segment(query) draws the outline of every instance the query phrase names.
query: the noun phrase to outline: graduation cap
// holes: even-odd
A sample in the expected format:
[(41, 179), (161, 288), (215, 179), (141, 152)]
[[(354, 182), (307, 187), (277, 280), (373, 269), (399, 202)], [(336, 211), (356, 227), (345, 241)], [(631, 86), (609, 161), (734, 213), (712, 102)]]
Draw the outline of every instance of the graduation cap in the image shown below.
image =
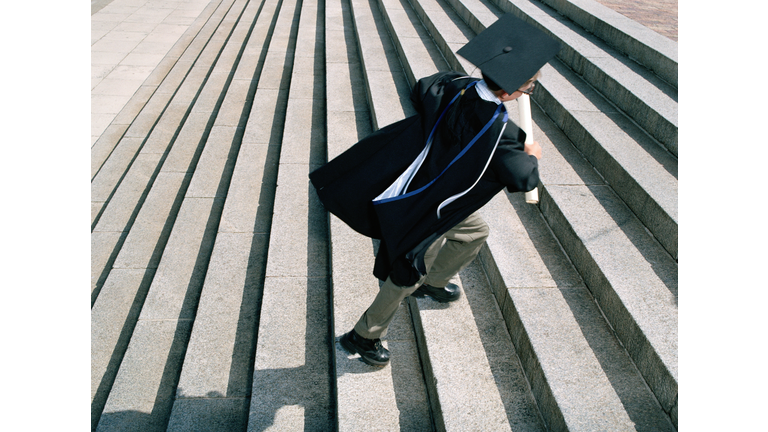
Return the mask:
[(478, 67), (489, 78), (510, 94), (517, 90), (543, 66), (561, 50), (561, 44), (533, 26), (523, 21), (512, 14), (507, 13), (456, 52)]

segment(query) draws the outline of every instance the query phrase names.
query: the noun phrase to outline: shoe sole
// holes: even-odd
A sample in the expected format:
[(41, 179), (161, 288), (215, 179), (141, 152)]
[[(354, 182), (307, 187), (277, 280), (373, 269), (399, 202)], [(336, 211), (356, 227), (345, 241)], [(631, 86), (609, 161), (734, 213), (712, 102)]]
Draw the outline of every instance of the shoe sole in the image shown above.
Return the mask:
[(427, 293), (420, 292), (415, 292), (411, 295), (419, 298), (428, 297), (440, 303), (449, 303), (457, 300), (460, 298), (460, 294), (454, 298), (441, 298), (433, 296)]
[(340, 343), (345, 350), (351, 354), (359, 354), (361, 360), (367, 364), (372, 366), (381, 367), (385, 366), (390, 362), (388, 361), (384, 362), (380, 362), (373, 360), (367, 358), (352, 345), (348, 343), (346, 339), (342, 337), (340, 340)]

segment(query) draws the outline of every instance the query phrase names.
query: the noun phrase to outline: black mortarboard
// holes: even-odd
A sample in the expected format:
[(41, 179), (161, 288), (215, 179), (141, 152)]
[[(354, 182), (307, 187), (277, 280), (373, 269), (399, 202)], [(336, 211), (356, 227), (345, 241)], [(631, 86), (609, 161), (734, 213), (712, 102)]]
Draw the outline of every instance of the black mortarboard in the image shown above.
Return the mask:
[(536, 28), (511, 14), (507, 13), (456, 52), (475, 65), (489, 78), (510, 94), (517, 90), (543, 66), (558, 53), (561, 47), (560, 43)]

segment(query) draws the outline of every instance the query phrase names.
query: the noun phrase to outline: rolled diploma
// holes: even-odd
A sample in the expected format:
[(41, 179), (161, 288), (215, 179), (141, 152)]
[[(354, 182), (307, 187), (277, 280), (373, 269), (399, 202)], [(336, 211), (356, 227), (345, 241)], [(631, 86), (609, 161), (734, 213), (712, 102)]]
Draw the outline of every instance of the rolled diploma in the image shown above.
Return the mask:
[[(523, 94), (517, 98), (519, 117), (519, 124), (526, 134), (525, 144), (529, 144), (533, 142), (532, 121), (529, 95)], [(532, 190), (525, 193), (525, 199), (527, 203), (533, 204), (537, 204), (539, 200), (537, 187)]]

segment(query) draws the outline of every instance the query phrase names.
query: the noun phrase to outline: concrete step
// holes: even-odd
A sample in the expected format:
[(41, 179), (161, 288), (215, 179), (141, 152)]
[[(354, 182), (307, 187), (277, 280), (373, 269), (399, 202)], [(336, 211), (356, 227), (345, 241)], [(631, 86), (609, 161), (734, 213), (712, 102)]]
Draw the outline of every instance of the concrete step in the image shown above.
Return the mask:
[(180, 58), (185, 52), (199, 50), (192, 42), (221, 3), (219, 0), (195, 0), (183, 3), (131, 2), (117, 0), (108, 2), (100, 13), (92, 17), (91, 27), (92, 95), (91, 102), (92, 126), (92, 174), (92, 178), (111, 152), (127, 128)]
[(417, 58), (421, 60), (417, 62), (401, 61), (404, 70), (410, 86), (414, 85), (419, 78), (431, 75), (439, 71), (448, 69), (448, 64), (443, 56), (433, 43), (423, 43), (430, 40), (430, 35), (421, 23), (418, 16), (408, 3), (400, 0), (383, 0), (379, 2), (383, 17), (398, 53), (401, 59), (412, 59)]
[(577, 23), (587, 31), (597, 36), (607, 43), (656, 73), (663, 79), (677, 88), (678, 84), (678, 53), (677, 42), (663, 36), (611, 9), (593, 0), (541, 0), (546, 4), (555, 9), (560, 14)]
[(302, 0), (295, 5), (297, 15), (293, 19), (297, 29), (292, 67), (286, 68), (291, 74), (275, 192), (274, 213), (271, 226), (261, 309), (266, 312), (259, 318), (258, 337), (253, 368), (252, 392), (247, 427), (248, 431), (275, 430), (332, 430), (334, 426), (332, 392), (332, 344), (330, 311), (327, 215), (308, 181), (309, 172), (323, 164), (325, 156), (325, 2)]
[[(459, 286), (466, 280), (471, 292), (448, 308), (429, 299), (409, 299), (410, 310), (427, 385), (435, 430), (546, 430), (522, 370), (494, 299), (490, 295), (489, 285), (476, 266), (462, 273)], [(390, 27), (391, 34), (396, 41), (404, 34), (403, 40), (396, 44), (410, 85), (415, 84), (416, 70), (428, 74), (447, 69), (449, 64), (433, 52), (438, 48), (422, 35), (425, 30), (421, 25), (416, 13), (407, 3), (383, 0), (379, 6)], [(334, 265), (334, 279), (342, 277)], [(357, 313), (362, 313), (366, 305), (359, 305)], [(334, 236), (334, 245), (339, 240)], [(368, 81), (369, 86), (377, 85)], [(337, 330), (337, 335), (344, 333)]]
[[(220, 183), (228, 183), (226, 161), (238, 129), (237, 125), (242, 119), (239, 110), (227, 115), (227, 99), (212, 105), (206, 112), (201, 105), (206, 103), (205, 98), (198, 98), (194, 105), (202, 116), (198, 124), (206, 125), (209, 118), (216, 118), (211, 132), (176, 140), (163, 165), (136, 217), (122, 244), (92, 309), (92, 351), (97, 356), (92, 363), (92, 419), (102, 431), (119, 426), (130, 411), (154, 412), (140, 422), (156, 425), (167, 421), (177, 376), (174, 363), (183, 354), (194, 314), (196, 301), (218, 224), (223, 198), (217, 195)], [(233, 38), (225, 34), (221, 39), (240, 52), (245, 34), (234, 27), (250, 27), (260, 4), (242, 1), (234, 3), (222, 20), (222, 28), (234, 29)], [(237, 56), (216, 56), (212, 58), (229, 58), (218, 62), (202, 90), (222, 94), (230, 85), (228, 77)], [(239, 100), (241, 87), (231, 86)], [(114, 233), (97, 231), (92, 235), (110, 234), (114, 238)], [(189, 131), (199, 130), (196, 124)]]
[(607, 44), (578, 25), (561, 16), (554, 10), (543, 4), (529, 0), (491, 0), (502, 12), (510, 12), (526, 20), (561, 42), (564, 47), (557, 56), (581, 77), (636, 122), (673, 154), (677, 156), (677, 89), (659, 78), (656, 74)]
[[(194, 39), (189, 45), (202, 44), (196, 63), (186, 63), (183, 81), (172, 70), (144, 106), (166, 103), (153, 117), (136, 116), (112, 153), (130, 159), (103, 164), (94, 187), (107, 192), (93, 229), (96, 289), (92, 285), (92, 427), (102, 431), (130, 427), (145, 430), (672, 430), (676, 420), (676, 337), (656, 338), (676, 322), (676, 305), (641, 304), (636, 285), (650, 283), (657, 298), (665, 301), (664, 288), (676, 298), (676, 265), (553, 121), (534, 105), (535, 135), (545, 148), (541, 207), (523, 204), (520, 196), (499, 195), (482, 212), (494, 232), (479, 259), (457, 277), (465, 296), (447, 307), (424, 298), (404, 301), (384, 343), (394, 354), (390, 366), (372, 369), (338, 346), (338, 338), (351, 328), (379, 289), (371, 271), (377, 245), (324, 211), (307, 179), (308, 173), (374, 130), (412, 114), (408, 88), (420, 75), (467, 64), (445, 50), (474, 31), (445, 3), (347, 0), (246, 0), (235, 2), (227, 17), (211, 12), (228, 31)], [(607, 228), (610, 240), (602, 242), (592, 230)], [(626, 261), (633, 271), (616, 265)]]
[[(641, 423), (635, 416), (647, 407), (662, 404), (658, 412), (667, 412), (676, 425), (676, 407), (668, 398), (670, 392), (676, 395), (677, 333), (676, 283), (677, 265), (643, 228), (639, 222), (611, 192), (614, 203), (603, 208), (595, 206), (587, 208), (584, 202), (569, 204), (568, 199), (589, 195), (590, 190), (611, 191), (545, 114), (534, 108), (535, 134), (548, 149), (547, 158), (551, 164), (542, 176), (548, 179), (544, 191), (559, 190), (560, 201), (552, 203), (549, 196), (542, 196), (540, 211), (532, 211), (536, 207), (523, 204), (519, 197), (495, 198), (482, 213), (497, 230), (488, 243), (488, 254), (482, 255), (489, 273), (494, 274), (500, 303), (506, 302), (515, 312), (503, 309), (509, 326), (531, 332), (525, 336), (518, 330), (518, 350), (539, 351), (538, 365), (532, 362), (530, 376), (542, 376), (547, 367), (556, 370), (562, 367), (562, 355), (547, 345), (549, 336), (541, 333), (541, 324), (536, 317), (543, 313), (522, 296), (530, 287), (569, 289), (588, 288), (593, 298), (591, 308), (601, 308), (588, 320), (609, 320), (599, 334), (615, 334), (614, 341), (597, 349), (597, 341), (605, 337), (585, 334), (603, 368), (631, 372), (619, 381), (612, 371), (607, 375), (634, 422), (650, 430), (662, 430), (657, 416), (645, 417)], [(498, 218), (508, 203), (512, 204), (521, 221)], [(532, 241), (527, 253), (510, 252), (509, 243), (519, 243)], [(570, 229), (585, 230), (592, 228), (592, 234), (580, 233), (578, 240), (566, 232)], [(518, 274), (520, 268), (531, 269), (536, 278), (528, 279)], [(573, 371), (567, 371), (565, 378), (547, 377), (548, 382), (573, 378)], [(554, 258), (562, 249), (567, 255), (568, 264)], [(612, 278), (612, 282), (600, 284), (594, 274)], [(643, 378), (654, 393), (638, 394), (637, 389), (646, 388)], [(560, 211), (569, 213), (556, 220), (551, 215)], [(650, 262), (654, 263), (656, 274), (646, 271)], [(644, 354), (639, 356), (634, 346), (643, 346)], [(603, 350), (608, 346), (615, 346), (608, 357)], [(587, 317), (574, 315), (574, 319), (581, 324)], [(585, 265), (593, 256), (601, 262)], [(629, 226), (633, 231), (631, 236), (623, 235)], [(532, 240), (520, 239), (519, 233), (524, 233)], [(553, 234), (552, 241), (546, 242), (541, 239)], [(551, 316), (566, 317), (565, 311)], [(623, 328), (632, 328), (635, 332), (631, 335)], [(530, 326), (523, 325), (526, 319), (532, 319)], [(637, 401), (633, 408), (626, 400)], [(653, 371), (643, 365), (653, 364)], [(608, 359), (616, 362), (610, 367)], [(549, 308), (557, 310), (553, 303)]]
[(274, 0), (263, 4), (234, 76), (235, 81), (258, 83), (225, 200), (216, 238), (183, 362), (167, 429), (171, 431), (221, 431), (244, 430), (247, 424), (256, 336), (264, 282), (264, 272), (272, 213), (280, 137), (273, 138), (268, 134), (254, 132), (270, 131), (282, 126), (282, 117), (276, 114), (284, 109), (288, 86), (281, 84), (281, 74), (269, 73), (283, 69), (289, 48), (283, 43), (292, 29), (293, 11), (292, 4), (281, 8), (282, 2)]
[(149, 192), (159, 172), (187, 172), (195, 159), (200, 140), (210, 131), (211, 111), (195, 112), (196, 96), (203, 84), (214, 90), (224, 82), (214, 79), (207, 79), (214, 64), (210, 61), (201, 61), (201, 58), (216, 58), (221, 51), (224, 38), (219, 37), (220, 43), (209, 43), (211, 36), (220, 33), (229, 34), (232, 26), (220, 25), (234, 2), (230, 1), (219, 6), (191, 46), (206, 48), (187, 50), (144, 109), (135, 118), (129, 128), (91, 184), (92, 208), (99, 211), (93, 214), (91, 269), (91, 291), (93, 304), (109, 271)]
[(637, 127), (620, 113), (612, 109), (601, 96), (593, 91), (571, 71), (556, 60), (545, 67), (546, 75), (540, 81), (542, 85), (536, 96), (536, 100), (574, 144), (670, 254), (677, 260), (678, 218), (678, 200), (677, 159), (656, 145)]
[[(495, 21), (502, 12), (511, 12), (529, 21), (560, 41), (564, 47), (559, 57), (610, 100), (631, 116), (638, 123), (676, 155), (677, 151), (677, 113), (676, 90), (602, 42), (582, 29), (536, 3), (524, 1), (514, 1), (448, 0), (444, 3), (433, 0), (424, 0), (412, 3), (430, 34), (444, 53), (455, 53), (472, 35), (480, 32)], [(475, 68), (460, 57), (446, 54), (446, 59), (454, 70), (464, 70), (471, 74)]]
[[(636, 331), (631, 335), (619, 331), (619, 339), (614, 339), (612, 344), (616, 346), (637, 344), (654, 353), (651, 357), (661, 356), (667, 358), (649, 368), (639, 367), (642, 375), (635, 373), (632, 379), (639, 388), (644, 388), (643, 377), (650, 382), (661, 381), (665, 383), (658, 386), (650, 384), (663, 409), (659, 408), (659, 402), (654, 402), (655, 410), (652, 420), (642, 420), (647, 425), (656, 425), (658, 421), (665, 422), (661, 419), (666, 418), (665, 412), (675, 412), (673, 405), (676, 392), (676, 307), (674, 301), (670, 302), (670, 289), (676, 292), (676, 287), (669, 286), (676, 281), (676, 263), (666, 252), (662, 250), (654, 239), (646, 234), (645, 239), (639, 240), (633, 237), (634, 242), (640, 241), (651, 245), (655, 244), (657, 249), (653, 256), (654, 262), (662, 262), (667, 271), (673, 272), (671, 277), (667, 274), (660, 279), (649, 273), (639, 274), (632, 284), (645, 282), (657, 288), (648, 288), (659, 293), (663, 306), (651, 311), (642, 310), (642, 305), (624, 307), (616, 305), (614, 301), (603, 301), (598, 293), (594, 294), (602, 309), (612, 309), (606, 313), (612, 326), (627, 325), (626, 322), (633, 322), (636, 328), (641, 323), (653, 323), (645, 330)], [(621, 241), (615, 239), (616, 250), (613, 255), (608, 257), (606, 261), (596, 266), (607, 272), (609, 268), (616, 268), (617, 264), (622, 262), (632, 256), (638, 256), (642, 257), (646, 249), (635, 245), (630, 241)], [(575, 428), (574, 424), (579, 424), (580, 420), (574, 419), (559, 419), (558, 415), (546, 413), (547, 423), (552, 427)], [(598, 230), (616, 231), (617, 223), (609, 219), (601, 219), (599, 224), (591, 224)], [(617, 283), (613, 290), (618, 293), (613, 297), (621, 297), (623, 302), (632, 304), (635, 300), (623, 290), (622, 284)], [(648, 360), (638, 357), (637, 353), (630, 350), (629, 356), (625, 351), (623, 359), (625, 364), (632, 364), (632, 359), (636, 362), (647, 362)], [(634, 220), (637, 225), (642, 226), (630, 211), (617, 217), (623, 227), (626, 221)], [(616, 421), (626, 426), (637, 421), (626, 414), (617, 414)], [(584, 225), (583, 229), (587, 229), (589, 221), (580, 221), (575, 214), (569, 214), (565, 216), (572, 219), (569, 223), (578, 226)], [(592, 403), (591, 407), (583, 406), (577, 410), (577, 416), (590, 412), (597, 413), (597, 404)], [(653, 335), (659, 332), (666, 335), (662, 340), (647, 342), (648, 337), (642, 334)], [(587, 278), (589, 269), (581, 264), (577, 259), (571, 257), (577, 265), (577, 269)], [(544, 183), (543, 190), (550, 190), (550, 181), (543, 171), (542, 178)], [(569, 402), (556, 402), (556, 406), (562, 406), (561, 412), (567, 412), (571, 410), (568, 406)], [(590, 212), (584, 214), (597, 214), (608, 212), (597, 207), (592, 207)], [(587, 279), (589, 288), (595, 291), (599, 289), (594, 280)], [(497, 253), (500, 254), (514, 242), (510, 241), (504, 243)], [(550, 148), (544, 137), (537, 133), (533, 134), (544, 143), (546, 149)], [(539, 404), (550, 402), (544, 400), (542, 390), (533, 389), (539, 392)], [(419, 62), (419, 57), (404, 58), (402, 62)], [(423, 9), (427, 17), (431, 16), (433, 8), (425, 6)], [(644, 401), (654, 401), (654, 394), (646, 393)], [(516, 118), (516, 112), (514, 104), (510, 105), (511, 118)], [(542, 214), (547, 215), (552, 211), (542, 203)], [(622, 402), (616, 399), (616, 412), (620, 413)], [(499, 223), (497, 230), (508, 230), (509, 226)], [(588, 165), (578, 168), (581, 172), (592, 169)], [(552, 360), (562, 363), (563, 356), (559, 355)], [(570, 145), (567, 139), (560, 134), (558, 139)], [(570, 155), (579, 154), (575, 149), (567, 149)], [(438, 24), (434, 24), (435, 28), (447, 25), (443, 20)], [(628, 267), (621, 268), (625, 280)], [(511, 210), (502, 208), (497, 211), (502, 214)], [(542, 348), (538, 348), (543, 354), (548, 348), (546, 344)], [(599, 176), (593, 176), (600, 184), (604, 184)], [(606, 384), (605, 391), (610, 393), (612, 390), (610, 386)], [(557, 221), (558, 227), (565, 226), (563, 221)], [(548, 392), (557, 393), (560, 389), (549, 389)], [(593, 378), (588, 375), (584, 379), (589, 382)], [(610, 207), (610, 211), (615, 215), (615, 207)], [(579, 253), (574, 249), (570, 249), (568, 253)], [(641, 261), (634, 261), (638, 266), (642, 266)], [(604, 329), (610, 329), (609, 325), (604, 323)], [(555, 159), (566, 160), (562, 155)], [(509, 283), (502, 283), (502, 286), (509, 287)], [(595, 309), (596, 316), (600, 315), (599, 310)], [(666, 423), (671, 428), (671, 424), (667, 418)], [(496, 258), (496, 254), (490, 253), (492, 258)], [(556, 231), (561, 239), (563, 234)], [(441, 30), (440, 34), (450, 34)], [(579, 403), (586, 401), (586, 399), (580, 399)], [(649, 426), (651, 430), (658, 426)], [(462, 32), (449, 33), (454, 35)], [(523, 356), (520, 352), (520, 345), (517, 351)], [(531, 332), (536, 330), (534, 325)], [(672, 420), (676, 420), (675, 413)], [(548, 73), (545, 77), (554, 74)], [(451, 53), (446, 53), (447, 58)], [(574, 210), (579, 206), (573, 206)], [(661, 326), (662, 330), (656, 330)], [(530, 373), (536, 373), (532, 369)], [(502, 296), (500, 302), (504, 301)], [(544, 87), (547, 83), (542, 83)], [(619, 420), (622, 416), (624, 420)], [(607, 189), (604, 185), (603, 189)]]
[(429, 298), (408, 298), (427, 381), (436, 429), (448, 431), (482, 430), (487, 431), (546, 431), (547, 427), (536, 402), (509, 333), (488, 279), (479, 261), (475, 260), (469, 267), (460, 273), (454, 282), (462, 288), (462, 297), (449, 305), (441, 304)]
[(404, 118), (413, 115), (415, 111), (410, 104), (410, 86), (408, 80), (393, 79), (393, 75), (398, 75), (404, 73), (396, 52), (396, 48), (391, 39), (384, 20), (378, 6), (369, 5), (364, 0), (350, 0), (360, 59), (364, 78), (368, 82), (376, 82), (375, 86), (365, 85), (368, 102), (372, 116), (373, 131), (379, 129)]
[[(544, 76), (539, 80), (540, 86), (534, 93), (534, 98), (565, 132), (596, 168), (614, 188), (672, 255), (677, 257), (677, 158), (660, 146), (613, 105), (571, 70), (556, 59), (543, 68)], [(442, 35), (451, 35), (450, 41), (442, 44), (446, 58), (455, 58), (452, 64), (459, 65), (467, 72), (471, 72), (455, 53), (455, 49), (460, 47), (471, 38), (472, 31), (460, 23), (456, 24), (456, 18), (439, 11), (449, 9), (445, 2), (441, 5), (434, 0), (422, 0), (423, 7), (417, 7), (421, 12), (422, 19)], [(493, 6), (470, 0), (453, 0), (452, 5), (467, 24), (474, 24), (475, 29), (481, 30), (495, 21), (502, 12)]]
[[(330, 216), (332, 322), (335, 344), (334, 367), (336, 402), (336, 428), (340, 431), (398, 431), (433, 430), (428, 395), (419, 357), (410, 314), (407, 304), (401, 304), (383, 344), (391, 351), (393, 358), (389, 366), (382, 368), (373, 367), (361, 362), (357, 355), (351, 356), (338, 342), (339, 338), (351, 329), (378, 292), (379, 281), (371, 275), (377, 243), (355, 232), (334, 216)], [(390, 123), (396, 114), (404, 115), (398, 91), (382, 92), (365, 85), (365, 76), (374, 77), (379, 86), (390, 89), (407, 88), (406, 80), (401, 68), (388, 68), (386, 53), (394, 54), (394, 49), (386, 46), (391, 43), (385, 29), (382, 37), (374, 25), (385, 25), (374, 15), (378, 14), (377, 6), (362, 1), (335, 0), (326, 2), (327, 159), (332, 159), (372, 131), (372, 120), (378, 113), (379, 123)], [(368, 109), (368, 95), (373, 95), (372, 111)], [(366, 70), (364, 64), (372, 68)]]
[[(219, 7), (222, 2), (216, 1), (210, 3), (190, 26), (116, 116), (103, 134), (96, 140), (91, 149), (92, 209), (92, 224), (95, 224), (102, 208), (109, 199), (137, 153), (136, 147), (141, 147), (154, 129), (163, 129), (163, 125), (158, 125), (159, 119), (168, 108), (174, 93), (180, 87), (213, 33), (219, 26), (223, 15), (232, 2), (225, 2), (223, 7)], [(132, 127), (130, 135), (125, 133), (135, 121), (137, 126)], [(199, 84), (192, 84), (192, 88), (199, 88)]]
[[(611, 187), (610, 198), (595, 199), (603, 206), (584, 209), (585, 203), (571, 204), (561, 199), (551, 207), (545, 205), (546, 200), (542, 200), (541, 209), (569, 256), (585, 279), (604, 313), (666, 412), (670, 415), (673, 423), (677, 425), (677, 300), (676, 223), (672, 234), (659, 226), (637, 202), (625, 198), (632, 195), (630, 189), (633, 184), (603, 170), (601, 172)], [(561, 198), (563, 189), (558, 190), (556, 185), (568, 186), (581, 184), (578, 178), (589, 179), (588, 168), (568, 169), (562, 165), (556, 165), (543, 174), (544, 189), (560, 192)], [(565, 246), (571, 238), (562, 230), (564, 221), (550, 216), (555, 208), (565, 213), (573, 230), (580, 231), (579, 249)], [(676, 200), (677, 193), (676, 182), (658, 188), (659, 182), (648, 179), (644, 184), (654, 185), (649, 194), (660, 197), (658, 201)], [(577, 149), (594, 165), (598, 158), (585, 151), (584, 142), (571, 139)], [(593, 277), (596, 271), (612, 279), (612, 288), (602, 292), (607, 284), (600, 285)], [(566, 140), (554, 146), (558, 152), (569, 155), (576, 153)], [(602, 262), (588, 267), (583, 260), (585, 248), (592, 257), (601, 256)], [(607, 232), (627, 234), (605, 243), (594, 242), (596, 238), (604, 238)], [(676, 175), (676, 161), (667, 160), (663, 167)], [(566, 192), (566, 196), (580, 196), (585, 191), (574, 188)], [(657, 306), (649, 309), (645, 305), (650, 297), (658, 300)], [(652, 145), (644, 145), (643, 149), (651, 153), (659, 150)], [(645, 293), (641, 299), (630, 293), (633, 289)], [(639, 166), (632, 169), (640, 176), (646, 175)], [(555, 119), (555, 123), (567, 134), (569, 130)], [(631, 346), (642, 346), (645, 351), (642, 355)], [(610, 252), (596, 249), (597, 244), (610, 248)], [(654, 268), (652, 272), (640, 271), (650, 264)], [(602, 235), (583, 233), (598, 230)], [(626, 203), (621, 203), (614, 194), (619, 195)], [(611, 217), (597, 219), (601, 213)], [(600, 184), (586, 179), (585, 184)], [(644, 155), (638, 151), (636, 158), (640, 159)], [(620, 329), (632, 328), (632, 333)], [(624, 155), (622, 159), (627, 161), (631, 158)], [(602, 186), (597, 190), (610, 190)], [(648, 228), (654, 235), (649, 237)], [(667, 253), (673, 251), (674, 258)], [(664, 334), (660, 339), (655, 335)], [(583, 94), (589, 94), (585, 88)]]
[[(604, 186), (551, 186), (542, 202), (542, 212), (553, 227), (567, 252), (582, 273), (596, 300), (663, 408), (676, 422), (678, 377), (677, 364), (677, 330), (678, 326), (677, 265), (645, 231), (642, 225), (610, 189)], [(594, 226), (600, 227), (598, 236)], [(587, 217), (591, 223), (584, 223)]]
[[(339, 430), (461, 430), (472, 430), (473, 426), (487, 425), (488, 415), (493, 413), (494, 425), (510, 430), (510, 423), (516, 427), (522, 425), (531, 430), (544, 430), (533, 399), (525, 384), (525, 379), (519, 367), (512, 372), (503, 369), (513, 348), (502, 323), (500, 328), (506, 339), (508, 351), (499, 348), (489, 360), (476, 328), (464, 355), (445, 356), (438, 352), (440, 346), (449, 351), (454, 344), (435, 342), (450, 316), (445, 315), (437, 319), (421, 317), (419, 308), (403, 302), (384, 342), (393, 355), (392, 363), (386, 368), (374, 368), (366, 365), (336, 344), (336, 387)], [(378, 291), (378, 281), (370, 275), (377, 243), (354, 232), (335, 217), (331, 217), (332, 273), (334, 324), (336, 340), (351, 328)], [(333, 47), (334, 63), (329, 62), (329, 86), (339, 91), (328, 92), (328, 159), (332, 158), (369, 133), (365, 123), (362, 76), (371, 75), (371, 71), (354, 73), (358, 64), (353, 47)], [(376, 98), (370, 107), (373, 112), (385, 112), (395, 105), (401, 104), (400, 113), (412, 108), (395, 92)], [(385, 50), (375, 51), (366, 46), (371, 39), (362, 36), (358, 39), (362, 60), (359, 64), (372, 64), (385, 58)], [(352, 1), (356, 29), (364, 28), (365, 18), (377, 13), (377, 6)], [(405, 82), (408, 76), (396, 67), (376, 76), (378, 81), (366, 83), (369, 88), (388, 81)], [(427, 51), (426, 47), (414, 37), (409, 43), (401, 43), (401, 52), (412, 50), (418, 58)], [(423, 365), (428, 347), (433, 351), (429, 368), (420, 365), (419, 354)], [(479, 315), (489, 308), (487, 300), (494, 302), (488, 290), (485, 304), (477, 306)], [(382, 13), (394, 15), (406, 13), (395, 5), (395, 9), (382, 8)], [(463, 322), (471, 319), (472, 312), (465, 304), (462, 310)], [(392, 17), (391, 23), (401, 22), (398, 28), (413, 31), (414, 27)], [(422, 70), (426, 70), (434, 63), (422, 62)], [(475, 365), (473, 359), (485, 359), (485, 364)], [(497, 389), (494, 379), (503, 381)], [(418, 349), (413, 331), (420, 342)], [(497, 325), (503, 321), (497, 314)], [(409, 83), (399, 84), (408, 89)]]
[[(174, 164), (165, 164), (162, 172), (155, 175), (160, 158), (156, 152), (137, 156), (133, 165), (91, 236), (92, 242), (92, 369), (92, 419), (94, 427), (100, 416), (137, 319), (159, 260), (162, 247), (168, 239), (170, 228), (179, 209), (181, 197), (191, 178), (187, 172), (193, 158), (190, 154), (182, 169), (170, 169)], [(203, 118), (188, 118), (191, 127), (183, 130), (169, 156), (169, 160), (178, 160), (179, 154), (189, 154), (180, 143), (188, 142), (183, 138), (185, 133), (197, 130), (208, 122), (209, 113)], [(220, 6), (213, 14), (209, 25), (216, 29), (232, 6), (231, 2)], [(121, 197), (142, 197), (135, 190), (147, 195), (137, 204)], [(196, 147), (201, 138), (199, 133), (188, 141)], [(209, 64), (200, 67), (210, 68)]]

